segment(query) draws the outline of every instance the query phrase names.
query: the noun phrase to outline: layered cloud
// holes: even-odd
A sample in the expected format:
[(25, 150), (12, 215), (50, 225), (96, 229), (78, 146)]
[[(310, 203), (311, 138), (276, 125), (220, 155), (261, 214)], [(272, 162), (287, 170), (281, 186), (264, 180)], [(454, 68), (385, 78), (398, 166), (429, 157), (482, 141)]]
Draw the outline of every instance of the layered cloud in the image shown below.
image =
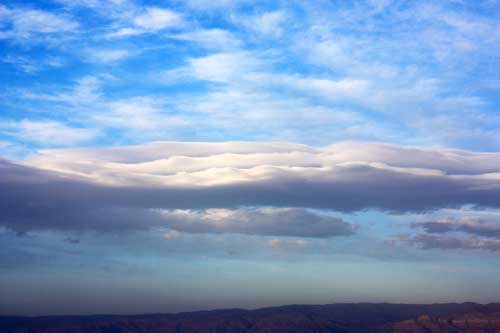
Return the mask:
[(411, 226), (418, 231), (414, 234), (403, 234), (396, 237), (397, 241), (410, 244), (425, 249), (431, 249), (435, 248), (442, 249), (455, 249), (500, 251), (500, 221), (496, 214), (486, 214), (486, 216), (471, 216), (465, 214), (461, 217), (443, 217), (412, 223)]
[[(40, 156), (23, 161), (23, 165), (2, 161), (1, 194), (2, 224), (21, 233), (35, 229), (102, 230), (133, 230), (165, 227), (179, 232), (204, 233), (234, 233), (312, 237), (327, 237), (354, 234), (356, 227), (329, 214), (310, 212), (310, 208), (350, 212), (373, 209), (395, 213), (422, 212), (448, 207), (458, 207), (469, 204), (478, 207), (499, 207), (500, 183), (497, 167), (500, 156), (495, 153), (475, 153), (459, 150), (439, 148), (420, 148), (365, 142), (343, 142), (320, 148), (291, 143), (239, 142), (213, 143), (157, 142), (144, 145), (113, 148), (43, 150)], [(474, 231), (476, 235), (492, 232), (489, 228)], [(471, 231), (459, 223), (454, 228)]]
[(191, 233), (233, 233), (253, 235), (278, 236), (325, 238), (337, 236), (349, 236), (355, 233), (356, 227), (336, 217), (328, 215), (313, 213), (303, 209), (295, 208), (291, 209), (253, 208), (244, 208), (235, 210), (221, 209), (210, 209), (201, 211), (185, 210), (162, 211), (161, 215), (166, 221), (165, 225), (176, 231)]
[[(500, 153), (476, 153), (457, 149), (412, 147), (370, 142), (341, 142), (321, 148), (285, 142), (236, 142), (214, 143), (192, 142), (154, 142), (145, 145), (113, 148), (42, 150), (41, 155), (23, 162), (34, 167), (71, 174), (90, 180), (96, 183), (129, 186), (174, 187), (205, 187), (242, 184), (257, 184), (265, 181), (290, 183), (303, 182), (328, 184), (334, 187), (350, 184), (357, 188), (366, 177), (365, 188), (380, 181), (369, 176), (380, 175), (388, 178), (385, 187), (399, 188), (400, 183), (393, 183), (397, 179), (401, 184), (408, 183), (408, 189), (419, 185), (419, 181), (425, 181), (431, 185), (441, 183), (474, 191), (496, 190), (499, 177), (498, 165)], [(435, 187), (428, 190), (441, 190)]]
[(416, 234), (414, 235), (401, 235), (396, 239), (398, 241), (419, 247), (423, 249), (461, 250), (477, 250), (500, 251), (500, 239), (495, 239), (480, 237), (469, 237), (471, 238), (452, 236), (435, 235), (429, 234)]
[(425, 232), (433, 234), (442, 234), (454, 232), (458, 232), (480, 236), (496, 238), (500, 238), (500, 220), (485, 220), (475, 217), (464, 217), (460, 218), (446, 218), (423, 222), (419, 222), (413, 223), (413, 227), (423, 229)]

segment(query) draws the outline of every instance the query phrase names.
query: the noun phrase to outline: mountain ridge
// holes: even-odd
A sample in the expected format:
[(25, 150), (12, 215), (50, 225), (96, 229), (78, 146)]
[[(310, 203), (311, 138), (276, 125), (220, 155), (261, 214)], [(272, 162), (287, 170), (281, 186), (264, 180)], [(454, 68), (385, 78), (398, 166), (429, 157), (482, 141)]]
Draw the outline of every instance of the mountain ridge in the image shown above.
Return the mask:
[(173, 332), (177, 333), (208, 332), (242, 332), (254, 333), (267, 332), (308, 332), (325, 333), (329, 332), (350, 333), (413, 333), (430, 332), (491, 333), (500, 332), (500, 303), (483, 304), (470, 302), (458, 303), (411, 304), (403, 303), (361, 303), (340, 303), (317, 305), (308, 305), (296, 304), (254, 309), (221, 309), (186, 312), (125, 315), (76, 315), (54, 316), (0, 316), (0, 333), (147, 333)]

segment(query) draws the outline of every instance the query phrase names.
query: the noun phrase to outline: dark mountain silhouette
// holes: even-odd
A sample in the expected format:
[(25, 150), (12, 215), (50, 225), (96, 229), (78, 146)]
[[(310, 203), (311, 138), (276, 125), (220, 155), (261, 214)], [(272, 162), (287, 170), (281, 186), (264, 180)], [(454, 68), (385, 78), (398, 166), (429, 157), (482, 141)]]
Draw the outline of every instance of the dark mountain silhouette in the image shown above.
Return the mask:
[(170, 333), (202, 333), (206, 332), (229, 333), (250, 332), (254, 333), (267, 332), (279, 333), (292, 332), (308, 332), (321, 333), (325, 332), (352, 333), (432, 333), (436, 332), (473, 333), (500, 333), (500, 303), (483, 305), (474, 303), (417, 305), (411, 304), (387, 304), (356, 303), (352, 304), (308, 305), (293, 305), (252, 310), (233, 309), (169, 314), (134, 315), (53, 316), (33, 317), (0, 317), (0, 333)]

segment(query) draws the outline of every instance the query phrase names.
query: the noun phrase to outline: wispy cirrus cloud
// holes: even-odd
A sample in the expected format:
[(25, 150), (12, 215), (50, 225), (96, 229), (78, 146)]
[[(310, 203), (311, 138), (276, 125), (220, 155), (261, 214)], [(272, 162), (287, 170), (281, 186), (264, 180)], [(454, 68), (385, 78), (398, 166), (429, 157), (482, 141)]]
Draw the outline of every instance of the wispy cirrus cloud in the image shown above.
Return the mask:
[(189, 123), (185, 118), (173, 115), (167, 116), (165, 110), (168, 106), (163, 105), (160, 101), (156, 101), (151, 98), (143, 97), (135, 97), (137, 98), (125, 99), (105, 103), (106, 112), (100, 113), (96, 113), (93, 117), (92, 121), (96, 122), (100, 126), (112, 127), (124, 130), (133, 131), (149, 131), (152, 136), (160, 136), (163, 131), (167, 131), (172, 128), (185, 126)]
[(169, 36), (170, 38), (194, 43), (208, 49), (224, 50), (239, 49), (242, 45), (242, 41), (237, 38), (234, 34), (227, 30), (216, 28), (211, 29), (199, 29)]
[(85, 55), (86, 53), (85, 59), (90, 62), (109, 64), (110, 63), (115, 63), (127, 58), (132, 54), (128, 50), (122, 49), (89, 49), (85, 51)]
[(35, 36), (72, 32), (78, 29), (80, 25), (77, 21), (65, 15), (54, 14), (52, 12), (39, 9), (35, 9), (27, 7), (9, 7), (4, 5), (0, 5), (0, 19), (4, 22), (0, 27), (0, 39), (20, 39), (24, 40), (29, 39)]
[(129, 13), (129, 22), (126, 20), (122, 20), (121, 27), (107, 35), (108, 38), (120, 38), (139, 35), (147, 33), (153, 33), (168, 29), (177, 29), (185, 26), (186, 22), (180, 13), (179, 13), (167, 8), (155, 7), (146, 7), (142, 8), (137, 8), (134, 13)]
[[(122, 131), (130, 137), (134, 135), (147, 136), (151, 139), (159, 136), (173, 128), (186, 127), (191, 122), (189, 118), (176, 114), (175, 110), (169, 110), (170, 105), (163, 99), (157, 99), (147, 96), (137, 96), (129, 98), (108, 99), (103, 92), (103, 85), (108, 81), (112, 81), (114, 77), (104, 76), (86, 76), (76, 80), (74, 85), (69, 89), (60, 90), (54, 93), (40, 93), (26, 92), (23, 98), (39, 101), (43, 103), (56, 103), (61, 108), (69, 113), (79, 111), (79, 116), (75, 120), (90, 131), (102, 131), (111, 130)], [(103, 61), (114, 61), (111, 59), (99, 59)]]
[(65, 62), (61, 58), (57, 57), (49, 57), (41, 59), (34, 59), (24, 56), (18, 56), (8, 55), (0, 59), (0, 61), (12, 65), (24, 72), (30, 74), (36, 74), (40, 71), (45, 69), (58, 68), (64, 66)]
[(286, 22), (289, 18), (287, 12), (283, 10), (277, 10), (275, 11), (271, 11), (256, 15), (252, 16), (242, 16), (233, 18), (236, 24), (241, 24), (247, 29), (258, 35), (262, 36), (273, 37), (278, 37), (282, 35), (284, 31)]
[(90, 129), (78, 127), (71, 127), (61, 122), (49, 120), (31, 120), (26, 119), (18, 121), (4, 121), (0, 122), (0, 131), (9, 136), (17, 139), (20, 141), (30, 142), (45, 146), (65, 146), (79, 144), (90, 141), (97, 136), (97, 131)]

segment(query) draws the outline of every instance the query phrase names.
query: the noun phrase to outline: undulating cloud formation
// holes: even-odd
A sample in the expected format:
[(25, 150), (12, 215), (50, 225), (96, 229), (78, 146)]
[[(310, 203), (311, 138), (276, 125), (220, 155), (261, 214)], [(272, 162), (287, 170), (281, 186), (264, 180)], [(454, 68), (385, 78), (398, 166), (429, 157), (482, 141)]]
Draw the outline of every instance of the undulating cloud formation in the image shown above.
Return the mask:
[[(345, 212), (373, 209), (392, 212), (423, 212), (427, 210), (451, 207), (460, 207), (467, 204), (483, 207), (499, 208), (498, 194), (500, 190), (499, 166), (500, 153), (477, 153), (455, 149), (407, 147), (390, 144), (363, 142), (341, 142), (321, 148), (289, 143), (256, 143), (240, 142), (218, 143), (192, 143), (159, 142), (132, 147), (49, 150), (42, 151), (40, 156), (25, 160), (23, 165), (58, 173), (65, 177), (64, 181), (72, 180), (84, 183), (89, 187), (111, 191), (121, 191), (120, 186), (143, 193), (155, 193), (163, 199), (148, 198), (140, 201), (149, 201), (153, 208), (202, 208), (262, 205), (319, 208), (332, 209)], [(128, 201), (125, 192), (118, 200)]]
[(165, 2), (142, 0), (12, 0), (0, 4), (0, 162), (0, 314), (135, 313), (341, 301), (437, 302), (442, 301), (499, 301), (491, 296), (500, 293), (498, 255), (500, 251), (500, 17), (500, 2), (366, 0), (336, 1), (184, 0)]
[[(275, 236), (318, 237), (346, 236), (355, 234), (355, 226), (336, 217), (313, 212), (306, 209), (323, 209), (347, 213), (373, 209), (391, 214), (422, 213), (447, 208), (459, 208), (467, 205), (481, 208), (499, 209), (500, 193), (499, 169), (500, 153), (476, 153), (455, 149), (408, 147), (389, 144), (362, 142), (341, 142), (322, 148), (290, 143), (237, 142), (217, 143), (155, 142), (140, 146), (46, 150), (20, 164), (3, 161), (1, 180), (4, 194), (1, 201), (3, 214), (2, 225), (19, 233), (25, 233), (31, 230), (86, 230), (109, 231), (142, 230), (161, 227), (188, 233), (233, 233)], [(499, 220), (485, 221), (472, 218), (443, 218), (435, 221), (415, 222), (411, 227), (422, 229), (429, 234), (444, 234), (456, 231), (477, 236), (499, 238)], [(411, 242), (425, 242), (426, 249), (433, 244), (456, 244), (450, 239), (437, 239), (435, 235), (420, 235)], [(482, 245), (464, 246), (479, 249)], [(249, 207), (282, 207), (278, 208), (253, 208)]]

